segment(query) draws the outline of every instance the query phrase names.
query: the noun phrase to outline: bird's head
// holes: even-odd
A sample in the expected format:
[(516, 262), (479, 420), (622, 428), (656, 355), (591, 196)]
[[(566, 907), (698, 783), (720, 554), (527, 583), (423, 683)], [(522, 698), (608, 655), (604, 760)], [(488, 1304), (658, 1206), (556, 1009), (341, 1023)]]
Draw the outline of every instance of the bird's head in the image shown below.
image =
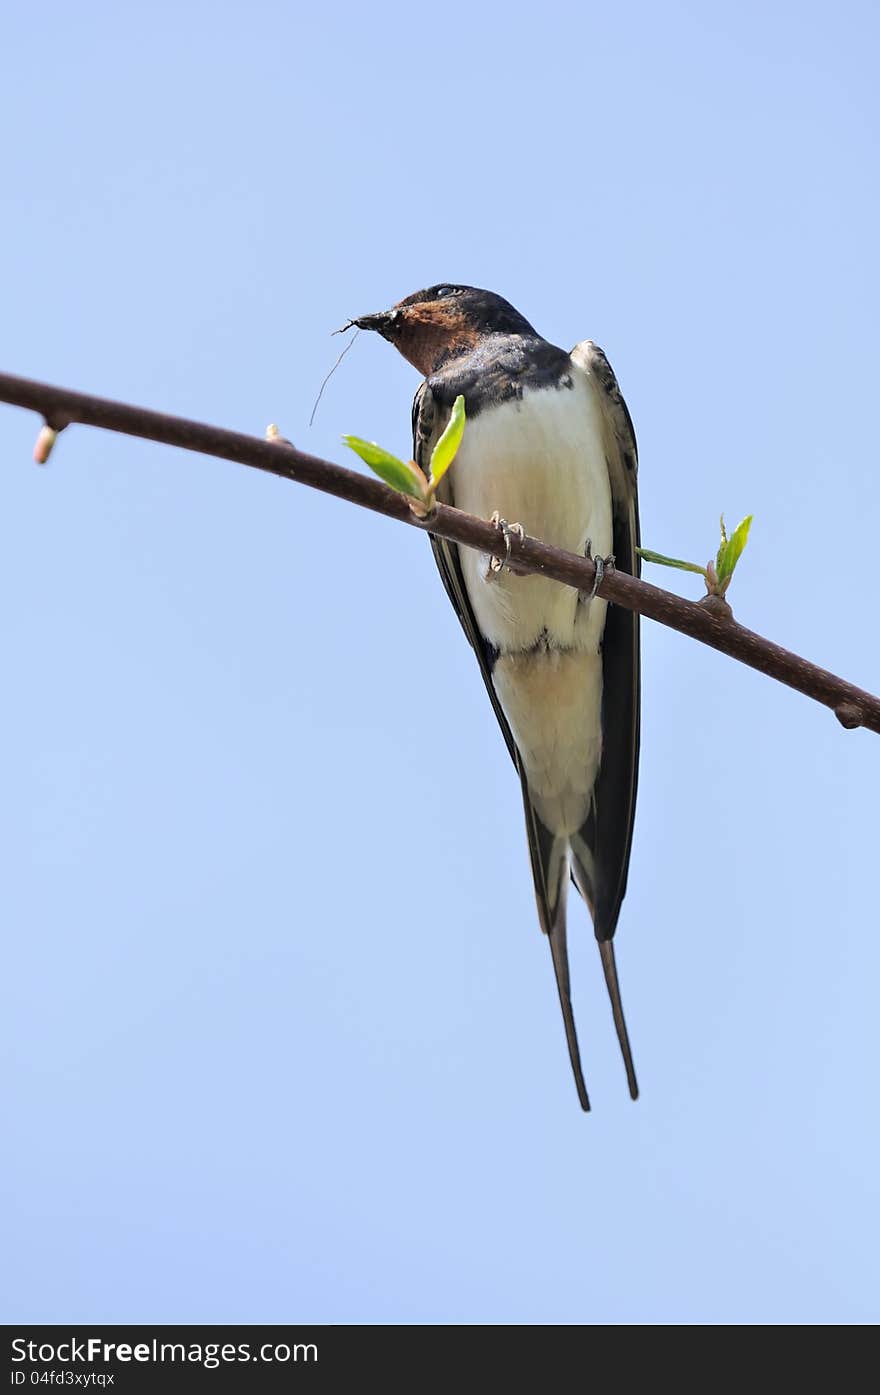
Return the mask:
[(536, 334), (534, 329), (510, 303), (492, 292), (472, 287), (442, 283), (408, 296), (388, 310), (356, 319), (350, 322), (359, 329), (377, 331), (427, 378), (451, 360), (472, 351), (484, 337), (498, 334), (527, 336)]

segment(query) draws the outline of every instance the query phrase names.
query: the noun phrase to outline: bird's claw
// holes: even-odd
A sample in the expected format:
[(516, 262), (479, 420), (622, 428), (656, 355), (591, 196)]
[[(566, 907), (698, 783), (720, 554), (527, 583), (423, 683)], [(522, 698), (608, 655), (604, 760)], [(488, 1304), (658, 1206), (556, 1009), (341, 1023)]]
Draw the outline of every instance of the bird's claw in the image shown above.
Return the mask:
[(512, 544), (511, 540), (514, 535), (521, 540), (525, 536), (523, 526), (519, 523), (508, 524), (500, 515), (497, 510), (492, 513), (490, 521), (492, 525), (498, 529), (502, 536), (504, 543), (504, 557), (499, 557), (493, 554), (490, 558), (485, 575), (487, 581), (495, 580), (508, 565), (510, 560)]
[(607, 570), (613, 568), (615, 564), (615, 558), (613, 554), (606, 557), (593, 556), (591, 539), (587, 539), (584, 550), (585, 558), (594, 562), (595, 568), (595, 575), (592, 586), (589, 592), (582, 592), (581, 596), (585, 601), (589, 601), (596, 597)]

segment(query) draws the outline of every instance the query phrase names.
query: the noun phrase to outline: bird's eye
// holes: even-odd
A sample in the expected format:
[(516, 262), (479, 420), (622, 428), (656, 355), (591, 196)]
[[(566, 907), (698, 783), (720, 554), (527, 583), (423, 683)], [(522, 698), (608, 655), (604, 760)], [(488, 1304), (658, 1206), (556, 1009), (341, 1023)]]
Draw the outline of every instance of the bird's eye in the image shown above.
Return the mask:
[(450, 285), (441, 285), (436, 288), (435, 293), (435, 298), (443, 298), (457, 293), (458, 288)]

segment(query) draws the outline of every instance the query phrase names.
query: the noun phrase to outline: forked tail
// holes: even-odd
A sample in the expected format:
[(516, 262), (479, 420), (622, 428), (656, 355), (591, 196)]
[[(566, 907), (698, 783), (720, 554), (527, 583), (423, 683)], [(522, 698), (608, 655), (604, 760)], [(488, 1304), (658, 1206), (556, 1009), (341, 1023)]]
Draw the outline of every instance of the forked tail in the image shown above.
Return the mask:
[(548, 935), (570, 1059), (579, 1100), (582, 1108), (587, 1113), (590, 1109), (590, 1103), (583, 1075), (570, 992), (570, 981), (567, 945), (566, 912), (567, 865), (560, 884), (552, 922)]
[(613, 941), (614, 940), (598, 940), (599, 949), (607, 988), (611, 1003), (613, 1018), (621, 1051), (623, 1056), (630, 1096), (634, 1100), (638, 1099), (639, 1090), (623, 1010), (617, 973)]

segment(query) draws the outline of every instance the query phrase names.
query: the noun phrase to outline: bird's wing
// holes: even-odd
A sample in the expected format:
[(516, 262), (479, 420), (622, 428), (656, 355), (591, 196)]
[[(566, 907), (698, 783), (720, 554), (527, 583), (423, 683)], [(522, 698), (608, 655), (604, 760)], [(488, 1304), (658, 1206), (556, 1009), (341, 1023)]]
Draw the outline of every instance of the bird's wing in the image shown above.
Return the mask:
[[(591, 817), (580, 832), (593, 858), (590, 895), (597, 938), (609, 941), (614, 933), (626, 885), (636, 797), (640, 722), (639, 699), (639, 630), (637, 613), (609, 604), (603, 638), (603, 751)], [(640, 573), (636, 442), (631, 419), (608, 360), (600, 348), (587, 339), (572, 351), (571, 359), (586, 371), (600, 407), (605, 450), (611, 485), (613, 517), (613, 550), (616, 568), (637, 577)]]
[[(636, 798), (640, 733), (640, 671), (639, 618), (636, 613), (609, 603), (603, 638), (602, 756), (589, 817), (572, 840), (574, 880), (591, 909), (617, 1029), (633, 1098), (637, 1091), (620, 998), (612, 943), (627, 882)], [(616, 569), (638, 577), (640, 573), (636, 442), (632, 422), (612, 369), (602, 349), (587, 339), (573, 349), (571, 359), (586, 372), (599, 406), (611, 486), (613, 518), (613, 550)]]
[[(582, 1070), (570, 993), (565, 914), (567, 861), (550, 832), (543, 826), (534, 808), (519, 752), (491, 680), (495, 651), (479, 631), (462, 574), (458, 545), (431, 535), (431, 546), (446, 590), (468, 640), (473, 649), (496, 716), (521, 782), (530, 857), (541, 928), (548, 935), (570, 1058), (580, 1103), (586, 1111), (590, 1107)], [(429, 476), (431, 453), (448, 420), (451, 410), (438, 402), (427, 380), (417, 391), (413, 405), (413, 452), (416, 463)], [(455, 463), (438, 486), (437, 497), (441, 502), (454, 505)]]

